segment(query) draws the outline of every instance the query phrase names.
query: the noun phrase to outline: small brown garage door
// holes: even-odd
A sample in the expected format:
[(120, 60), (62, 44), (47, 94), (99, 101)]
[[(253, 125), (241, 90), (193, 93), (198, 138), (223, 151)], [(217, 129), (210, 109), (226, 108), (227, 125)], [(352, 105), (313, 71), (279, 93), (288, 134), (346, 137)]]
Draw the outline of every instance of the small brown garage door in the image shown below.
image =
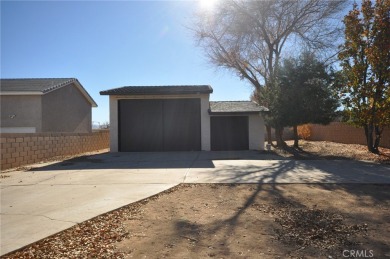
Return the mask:
[(119, 151), (123, 152), (146, 151), (197, 151), (201, 149), (200, 116), (200, 99), (169, 99), (165, 100), (150, 99), (146, 100), (119, 100), (119, 139)]
[(212, 116), (211, 119), (211, 150), (219, 151), (226, 150), (249, 150), (249, 145), (248, 116)]

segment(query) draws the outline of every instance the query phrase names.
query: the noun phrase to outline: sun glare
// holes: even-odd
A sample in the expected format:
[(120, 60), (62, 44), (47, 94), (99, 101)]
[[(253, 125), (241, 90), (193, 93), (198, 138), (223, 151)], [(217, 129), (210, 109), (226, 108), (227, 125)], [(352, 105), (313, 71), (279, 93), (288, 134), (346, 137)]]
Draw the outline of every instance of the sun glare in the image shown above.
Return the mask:
[(204, 10), (208, 10), (206, 11), (212, 10), (215, 6), (218, 0), (199, 0), (199, 3), (200, 7)]

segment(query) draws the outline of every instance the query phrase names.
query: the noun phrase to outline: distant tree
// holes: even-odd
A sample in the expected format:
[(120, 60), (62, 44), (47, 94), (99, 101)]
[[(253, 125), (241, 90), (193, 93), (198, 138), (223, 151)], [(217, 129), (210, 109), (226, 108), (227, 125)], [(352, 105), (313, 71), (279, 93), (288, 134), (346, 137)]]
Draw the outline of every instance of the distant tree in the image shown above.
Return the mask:
[(275, 77), (283, 52), (287, 49), (296, 51), (301, 48), (308, 48), (318, 50), (332, 49), (341, 31), (336, 25), (338, 14), (342, 11), (347, 0), (334, 1), (314, 0), (287, 1), (283, 0), (264, 1), (225, 0), (219, 2), (219, 6), (214, 9), (214, 13), (204, 13), (199, 15), (197, 22), (193, 28), (195, 36), (204, 50), (210, 62), (217, 67), (229, 70), (237, 74), (241, 79), (246, 80), (254, 87), (254, 96), (261, 105), (270, 108), (271, 112), (267, 119), (268, 142), (271, 143), (270, 130), (273, 125), (276, 129), (277, 141), (279, 145), (283, 143), (281, 136), (282, 129), (273, 118), (278, 111), (272, 109), (272, 102), (276, 100), (273, 95), (278, 91), (275, 87)]
[(325, 64), (317, 59), (313, 53), (309, 52), (304, 52), (297, 58), (285, 59), (278, 72), (278, 86), (279, 90), (277, 103), (278, 107), (274, 107), (275, 110), (279, 111), (277, 119), (280, 126), (291, 126), (294, 130), (294, 146), (298, 148), (298, 135), (297, 126), (308, 123), (329, 124), (336, 116), (336, 110), (338, 106), (338, 101), (332, 89), (332, 77)]
[(105, 121), (107, 122), (103, 122), (100, 126), (100, 129), (109, 129), (110, 127), (110, 126), (109, 122)]
[(390, 126), (390, 88), (389, 84), (390, 80), (390, 0), (377, 0), (374, 6), (369, 0), (363, 0), (360, 11), (357, 4), (355, 3), (352, 10), (344, 17), (345, 31), (345, 42), (339, 55), (341, 61), (346, 82), (340, 89), (345, 109), (348, 114), (350, 123), (364, 128), (368, 150), (377, 154), (384, 126)]

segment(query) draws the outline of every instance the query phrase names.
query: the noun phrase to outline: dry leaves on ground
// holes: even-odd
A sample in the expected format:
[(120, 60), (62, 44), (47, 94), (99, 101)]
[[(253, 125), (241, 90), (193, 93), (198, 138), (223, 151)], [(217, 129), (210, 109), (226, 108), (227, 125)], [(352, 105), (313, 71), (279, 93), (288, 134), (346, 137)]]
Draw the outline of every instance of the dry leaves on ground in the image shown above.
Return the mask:
[(368, 151), (366, 145), (352, 144), (346, 144), (333, 142), (323, 141), (311, 141), (299, 140), (299, 149), (293, 148), (293, 141), (289, 140), (291, 141), (286, 141), (287, 147), (283, 149), (277, 148), (273, 150), (279, 155), (285, 157), (299, 159), (345, 159), (358, 160), (369, 161), (387, 164), (390, 164), (390, 148), (379, 148), (380, 154), (374, 154)]
[(357, 234), (364, 234), (367, 230), (367, 224), (346, 225), (344, 221), (344, 217), (340, 214), (327, 211), (320, 209), (297, 209), (295, 210), (287, 210), (281, 211), (275, 221), (279, 224), (281, 228), (277, 229), (278, 238), (282, 241), (288, 243), (293, 243), (303, 248), (310, 246), (318, 248), (323, 250), (332, 249), (340, 247), (346, 247), (355, 244), (349, 240), (353, 236)]

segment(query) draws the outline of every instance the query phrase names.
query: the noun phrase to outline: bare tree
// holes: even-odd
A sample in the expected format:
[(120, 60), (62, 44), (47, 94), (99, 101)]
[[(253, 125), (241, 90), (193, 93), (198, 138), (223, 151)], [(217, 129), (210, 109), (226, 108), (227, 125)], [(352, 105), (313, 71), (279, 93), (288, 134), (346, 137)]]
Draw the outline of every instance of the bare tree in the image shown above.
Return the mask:
[[(254, 95), (260, 104), (270, 108), (272, 113), (272, 90), (275, 83), (276, 71), (285, 50), (300, 52), (301, 48), (320, 51), (325, 54), (329, 54), (329, 50), (335, 49), (334, 45), (342, 33), (340, 12), (344, 9), (347, 0), (333, 1), (320, 0), (264, 1), (223, 0), (219, 2), (219, 6), (215, 8), (213, 13), (199, 13), (193, 29), (196, 37), (211, 63), (218, 67), (230, 70), (237, 74), (241, 79), (249, 81), (254, 86)], [(277, 135), (278, 145), (284, 143), (281, 137), (282, 129), (276, 125), (272, 125), (272, 114), (267, 120), (268, 143), (271, 143), (270, 133), (271, 125), (275, 127)]]

